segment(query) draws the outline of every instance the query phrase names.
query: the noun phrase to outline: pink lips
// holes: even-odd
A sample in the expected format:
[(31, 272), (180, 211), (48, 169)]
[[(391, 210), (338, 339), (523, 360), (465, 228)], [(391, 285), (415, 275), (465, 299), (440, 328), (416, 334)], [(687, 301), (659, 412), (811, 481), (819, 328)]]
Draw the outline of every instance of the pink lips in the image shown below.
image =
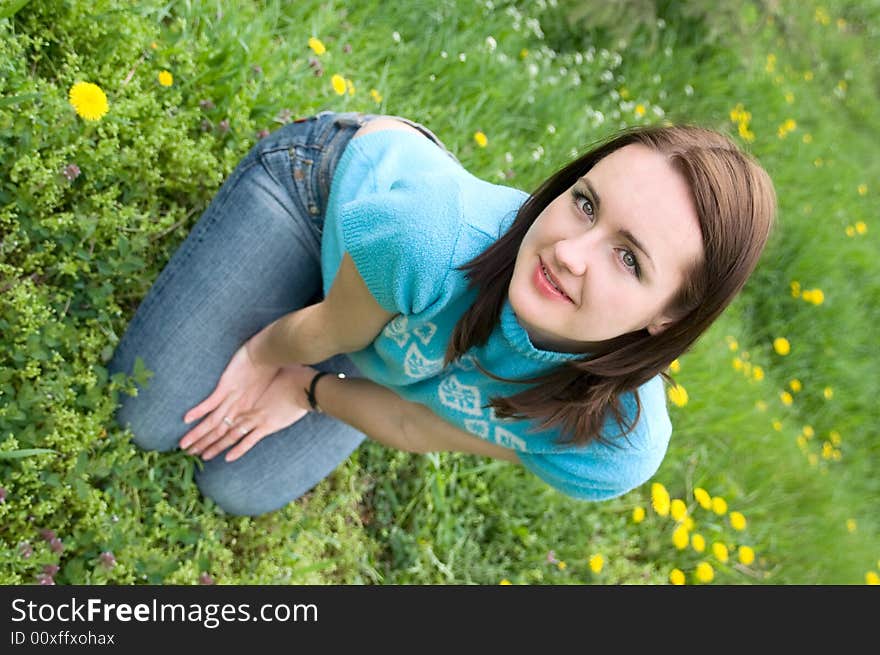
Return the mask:
[[(573, 302), (564, 292), (555, 288), (549, 283), (544, 275), (543, 268), (543, 263), (540, 259), (533, 274), (533, 281), (535, 285), (542, 294), (551, 298), (563, 300), (570, 303)], [(558, 285), (558, 280), (553, 279)]]

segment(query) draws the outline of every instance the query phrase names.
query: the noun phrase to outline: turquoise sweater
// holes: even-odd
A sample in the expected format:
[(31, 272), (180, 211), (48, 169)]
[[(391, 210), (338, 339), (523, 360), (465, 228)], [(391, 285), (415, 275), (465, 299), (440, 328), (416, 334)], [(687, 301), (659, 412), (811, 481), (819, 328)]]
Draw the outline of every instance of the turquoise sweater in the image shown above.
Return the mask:
[[(671, 430), (662, 380), (658, 375), (638, 389), (643, 411), (635, 430), (624, 439), (613, 439), (622, 432), (610, 412), (604, 421), (603, 434), (616, 444), (612, 447), (596, 442), (577, 447), (557, 444), (560, 434), (555, 430), (535, 431), (539, 422), (497, 418), (488, 403), (491, 396), (509, 396), (527, 389), (527, 385), (496, 381), (481, 373), (473, 361), (504, 378), (521, 379), (535, 376), (579, 355), (536, 349), (506, 300), (498, 324), (485, 345), (470, 349), (464, 357), (446, 367), (441, 363), (455, 324), (475, 299), (476, 291), (468, 291), (464, 272), (454, 269), (486, 249), (509, 227), (527, 196), (523, 191), (478, 180), (426, 137), (403, 130), (381, 130), (353, 139), (347, 146), (333, 175), (320, 252), (325, 295), (329, 290), (345, 251), (349, 252), (373, 297), (389, 312), (399, 313), (368, 347), (348, 355), (364, 376), (411, 401), (422, 403), (448, 422), (482, 439), (514, 449), (524, 466), (561, 492), (580, 499), (603, 500), (618, 496), (644, 483), (656, 472), (666, 451)], [(635, 415), (635, 398), (631, 392), (623, 397), (622, 406), (630, 422)]]

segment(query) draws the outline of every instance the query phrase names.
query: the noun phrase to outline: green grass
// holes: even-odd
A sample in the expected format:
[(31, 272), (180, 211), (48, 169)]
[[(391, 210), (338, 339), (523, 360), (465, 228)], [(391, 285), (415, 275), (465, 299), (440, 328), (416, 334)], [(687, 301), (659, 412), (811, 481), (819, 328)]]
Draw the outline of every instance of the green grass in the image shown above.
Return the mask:
[[(0, 21), (0, 387), (0, 488), (0, 582), (31, 584), (52, 563), (56, 583), (197, 583), (204, 573), (221, 583), (453, 583), (664, 584), (675, 566), (692, 582), (697, 562), (712, 562), (716, 584), (861, 584), (880, 568), (877, 463), (878, 391), (876, 329), (880, 316), (877, 233), (880, 66), (871, 58), (880, 23), (880, 2), (777, 3), (623, 2), (612, 13), (603, 2), (404, 2), (390, 15), (379, 2), (252, 3), (33, 2)], [(689, 392), (687, 406), (669, 405), (675, 428), (669, 454), (654, 479), (685, 503), (708, 547), (704, 553), (671, 545), (676, 522), (651, 510), (651, 483), (611, 502), (590, 505), (561, 496), (519, 467), (463, 455), (411, 456), (368, 443), (310, 494), (277, 513), (253, 519), (230, 517), (199, 496), (192, 482), (194, 462), (178, 454), (141, 453), (111, 418), (115, 398), (134, 389), (129, 379), (108, 379), (104, 365), (143, 295), (228, 173), (259, 136), (288, 119), (326, 109), (404, 115), (426, 124), (480, 177), (530, 190), (572, 155), (619, 126), (666, 121), (700, 123), (740, 137), (730, 112), (741, 102), (755, 140), (744, 144), (772, 174), (779, 198), (779, 224), (757, 271), (730, 309), (684, 357), (675, 378)], [(67, 89), (78, 79), (96, 82), (109, 94), (111, 112), (94, 126), (83, 123), (66, 102)], [(693, 499), (696, 486), (727, 502), (726, 515), (703, 509)], [(818, 306), (792, 294), (794, 282), (825, 294)], [(352, 80), (354, 94), (336, 95), (329, 83), (333, 73)], [(753, 547), (758, 559), (747, 567), (735, 559), (739, 544)], [(794, 378), (803, 384), (788, 407), (779, 400)], [(730, 527), (729, 512), (741, 511), (749, 521), (742, 532)], [(780, 357), (772, 346), (776, 337), (788, 338), (792, 353)], [(320, 37), (328, 51), (318, 57), (306, 45), (310, 36)], [(727, 564), (710, 553), (714, 541), (732, 550)], [(174, 73), (174, 86), (160, 87), (155, 76), (164, 68)], [(73, 183), (58, 175), (71, 162), (83, 172)], [(53, 529), (64, 546), (52, 548), (41, 529)], [(763, 380), (743, 372), (742, 362), (763, 368)], [(594, 553), (605, 559), (598, 574), (588, 564)], [(648, 509), (643, 523), (631, 520), (636, 506)], [(478, 129), (489, 137), (484, 149), (472, 139)], [(105, 550), (114, 553), (115, 567), (100, 564)], [(55, 452), (13, 457), (35, 447)], [(787, 119), (797, 126), (779, 136)]]

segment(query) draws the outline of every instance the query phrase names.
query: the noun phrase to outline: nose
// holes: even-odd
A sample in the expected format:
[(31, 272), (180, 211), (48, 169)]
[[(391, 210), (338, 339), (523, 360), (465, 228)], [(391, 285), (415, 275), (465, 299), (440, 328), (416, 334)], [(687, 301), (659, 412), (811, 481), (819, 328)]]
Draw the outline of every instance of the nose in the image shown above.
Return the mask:
[(558, 266), (563, 267), (575, 277), (580, 277), (585, 274), (587, 267), (586, 263), (588, 258), (589, 248), (587, 241), (590, 238), (585, 234), (581, 234), (574, 237), (558, 240), (554, 247), (555, 258)]

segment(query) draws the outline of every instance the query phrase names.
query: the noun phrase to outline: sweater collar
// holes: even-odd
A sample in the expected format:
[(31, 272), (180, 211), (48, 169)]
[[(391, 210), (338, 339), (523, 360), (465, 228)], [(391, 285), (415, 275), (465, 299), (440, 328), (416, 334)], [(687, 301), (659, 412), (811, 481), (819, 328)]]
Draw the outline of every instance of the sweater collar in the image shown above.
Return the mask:
[(585, 353), (568, 353), (538, 349), (532, 342), (526, 330), (519, 322), (510, 303), (509, 298), (505, 298), (500, 319), (502, 333), (508, 344), (525, 357), (532, 360), (549, 363), (559, 363), (576, 359), (582, 358)]

